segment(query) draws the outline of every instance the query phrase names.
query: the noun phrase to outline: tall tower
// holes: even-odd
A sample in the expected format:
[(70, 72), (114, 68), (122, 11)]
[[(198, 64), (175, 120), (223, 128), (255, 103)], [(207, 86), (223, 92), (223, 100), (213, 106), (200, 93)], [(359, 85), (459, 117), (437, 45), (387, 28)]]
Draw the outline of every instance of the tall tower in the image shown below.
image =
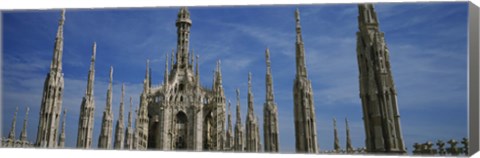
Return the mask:
[(305, 51), (301, 31), (299, 10), (298, 9), (295, 11), (296, 23), (296, 76), (294, 83), (293, 93), (294, 97), (294, 116), (295, 128), (296, 150), (299, 153), (317, 153), (318, 151), (315, 109), (313, 97), (313, 93), (311, 83), (307, 76), (306, 64), (305, 59)]
[(90, 148), (92, 144), (93, 135), (94, 117), (95, 104), (94, 95), (94, 91), (95, 68), (96, 48), (96, 44), (94, 41), (92, 54), (90, 67), (88, 76), (87, 87), (85, 95), (83, 98), (80, 111), (80, 115), (78, 127), (77, 146), (77, 148)]
[(190, 30), (192, 23), (192, 22), (190, 18), (190, 14), (187, 8), (186, 7), (182, 7), (178, 13), (178, 17), (176, 22), (177, 30), (177, 38), (178, 36), (177, 43), (177, 54), (176, 58), (177, 62), (176, 64), (177, 68), (183, 69), (184, 68), (188, 66), (188, 61), (189, 53), (188, 55), (189, 49), (189, 44)]
[(29, 107), (27, 107), (26, 110), (25, 119), (24, 117), (23, 127), (21, 132), (20, 139), (22, 146), (22, 147), (26, 147), (27, 143), (28, 145), (27, 134), (27, 127), (29, 111)]
[(333, 121), (334, 133), (334, 151), (337, 153), (341, 152), (340, 151), (340, 145), (338, 135), (336, 123), (336, 119), (334, 117)]
[(353, 149), (351, 142), (350, 133), (350, 128), (349, 130), (348, 122), (347, 118), (345, 118), (346, 130), (346, 153), (349, 154), (354, 152)]
[(271, 75), (270, 53), (268, 47), (265, 52), (266, 56), (266, 63), (267, 67), (266, 74), (266, 100), (264, 104), (264, 129), (263, 127), (264, 133), (264, 144), (265, 152), (278, 152), (279, 150), (279, 143), (278, 136), (279, 132), (278, 125), (278, 113), (277, 106), (274, 100), (273, 84), (272, 73)]
[(243, 144), (244, 140), (243, 135), (243, 128), (241, 120), (240, 102), (239, 91), (239, 89), (236, 89), (236, 97), (237, 101), (236, 108), (236, 120), (234, 138), (234, 150), (238, 152), (238, 151), (242, 151), (244, 150), (244, 146)]
[(119, 118), (117, 121), (115, 135), (114, 145), (114, 149), (123, 149), (124, 139), (124, 122), (123, 118), (124, 114), (124, 102), (125, 90), (125, 86), (126, 85), (122, 84), (122, 92), (121, 97), (119, 114)]
[(63, 39), (63, 29), (65, 18), (65, 10), (62, 10), (61, 17), (60, 19), (55, 41), (53, 58), (50, 66), (50, 70), (45, 80), (40, 111), (40, 115), (39, 119), (37, 135), (35, 146), (45, 148), (55, 148), (57, 145), (57, 137), (59, 122), (59, 116), (61, 112), (62, 104), (64, 81), (62, 70)]
[(111, 144), (113, 128), (113, 120), (112, 101), (112, 92), (113, 72), (113, 68), (111, 65), (110, 70), (110, 77), (109, 84), (107, 92), (106, 106), (104, 112), (103, 111), (102, 126), (98, 144), (98, 148), (105, 149), (111, 149)]
[[(150, 77), (151, 70), (149, 73), (149, 60), (147, 60), (146, 71), (144, 82), (144, 88), (142, 93), (140, 97), (140, 107), (137, 113), (137, 120), (136, 124), (135, 135), (137, 138), (135, 139), (134, 146), (138, 149), (142, 150), (146, 150), (147, 149), (148, 139), (148, 125), (149, 121), (148, 112), (148, 95), (150, 91), (150, 82), (151, 84)], [(166, 65), (166, 69), (168, 69), (168, 65)], [(165, 81), (169, 80), (167, 79), (167, 77)]]
[(259, 142), (258, 137), (258, 124), (254, 111), (254, 105), (252, 89), (251, 80), (251, 73), (249, 73), (248, 78), (248, 109), (246, 123), (246, 151), (251, 152), (257, 152), (259, 147), (258, 146)]
[(66, 114), (67, 110), (65, 109), (64, 108), (63, 115), (62, 128), (61, 133), (59, 139), (58, 148), (64, 148), (65, 146), (65, 134), (66, 118)]
[(366, 144), (367, 152), (374, 153), (406, 153), (401, 131), (400, 120), (397, 104), (397, 94), (392, 75), (389, 58), (389, 51), (386, 45), (384, 37), (384, 33), (379, 30), (379, 25), (376, 13), (372, 4), (358, 4), (359, 14), (358, 18), (359, 30), (357, 33), (357, 55), (359, 70), (360, 97), (362, 102), (363, 115), (366, 137)]

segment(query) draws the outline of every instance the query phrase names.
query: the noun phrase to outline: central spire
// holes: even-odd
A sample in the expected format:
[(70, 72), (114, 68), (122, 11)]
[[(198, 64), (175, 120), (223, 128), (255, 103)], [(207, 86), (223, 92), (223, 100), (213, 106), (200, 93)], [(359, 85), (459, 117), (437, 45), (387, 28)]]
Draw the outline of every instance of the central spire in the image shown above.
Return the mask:
[(189, 45), (190, 30), (192, 23), (192, 22), (190, 18), (190, 14), (187, 8), (188, 7), (181, 7), (176, 21), (177, 33), (177, 55), (176, 53), (177, 61), (176, 66), (179, 68), (183, 68), (188, 67)]

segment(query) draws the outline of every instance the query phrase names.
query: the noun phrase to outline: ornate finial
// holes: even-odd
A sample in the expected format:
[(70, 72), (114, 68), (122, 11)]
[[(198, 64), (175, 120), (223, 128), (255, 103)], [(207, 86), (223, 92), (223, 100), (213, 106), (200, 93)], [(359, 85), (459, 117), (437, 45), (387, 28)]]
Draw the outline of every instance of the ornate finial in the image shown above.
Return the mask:
[(61, 14), (61, 19), (58, 21), (60, 21), (59, 24), (62, 25), (64, 24), (65, 18), (65, 14), (66, 10), (64, 9), (62, 9)]
[(296, 19), (300, 19), (299, 16), (300, 12), (299, 14), (299, 8), (296, 8), (295, 11), (295, 15)]
[(267, 74), (270, 74), (271, 73), (270, 54), (268, 47), (265, 52), (266, 58), (267, 72)]
[(240, 92), (238, 88), (236, 90), (236, 95), (237, 101), (238, 103), (240, 99), (239, 94)]
[(219, 58), (218, 63), (218, 70), (221, 71), (221, 60)]
[(148, 58), (147, 57), (146, 64), (146, 71), (145, 78), (146, 80), (149, 79), (149, 75), (148, 77), (149, 73), (149, 66), (150, 62)]
[(302, 41), (301, 29), (300, 18), (300, 13), (298, 7), (295, 12), (296, 24), (296, 39), (297, 43), (301, 43)]
[(110, 82), (109, 80), (110, 84), (113, 82), (113, 66), (110, 66)]
[(92, 62), (94, 62), (96, 57), (96, 49), (97, 45), (95, 41), (93, 44), (92, 58)]
[(250, 92), (252, 86), (251, 83), (251, 77), (252, 75), (250, 71), (248, 74), (248, 87)]
[(269, 49), (267, 46), (265, 53), (266, 53), (266, 59), (269, 61), (270, 56)]

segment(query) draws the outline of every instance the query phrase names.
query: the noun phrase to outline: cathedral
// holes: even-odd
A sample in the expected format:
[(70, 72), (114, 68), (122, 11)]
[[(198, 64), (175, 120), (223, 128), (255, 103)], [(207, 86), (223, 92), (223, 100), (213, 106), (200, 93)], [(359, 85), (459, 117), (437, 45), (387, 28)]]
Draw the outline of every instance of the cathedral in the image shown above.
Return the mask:
[[(220, 151), (251, 152), (280, 152), (278, 110), (275, 98), (269, 48), (265, 48), (265, 62), (266, 66), (265, 81), (265, 101), (263, 105), (263, 144), (260, 138), (260, 121), (254, 110), (254, 100), (252, 86), (252, 74), (248, 73), (247, 111), (243, 125), (240, 107), (240, 91), (236, 88), (236, 119), (233, 125), (231, 104), (224, 93), (221, 64), (220, 60), (217, 61), (211, 88), (200, 84), (199, 56), (189, 49), (191, 22), (189, 10), (185, 7), (180, 7), (175, 24), (177, 31), (177, 46), (169, 56), (165, 54), (165, 66), (163, 83), (152, 86), (150, 62), (146, 61), (143, 89), (139, 98), (139, 104), (134, 111), (131, 96), (126, 127), (124, 121), (125, 87), (122, 83), (119, 114), (114, 127), (114, 113), (112, 109), (112, 95), (113, 67), (110, 67), (109, 81), (98, 141), (98, 149), (155, 150)], [(395, 87), (390, 68), (388, 53), (383, 34), (379, 29), (376, 14), (371, 4), (359, 4), (359, 29), (357, 36), (357, 53), (360, 76), (360, 92), (366, 136), (367, 152), (404, 153), (405, 149), (401, 132)], [(61, 148), (65, 147), (66, 116), (66, 109), (63, 110), (63, 120), (60, 124), (64, 83), (62, 68), (63, 38), (63, 28), (65, 21), (65, 10), (63, 10), (60, 18), (54, 46), (53, 58), (44, 83), (36, 142), (30, 144), (26, 139), (26, 126), (29, 109), (27, 109), (20, 142), (15, 139), (16, 112), (8, 139), (2, 139), (1, 146), (14, 147), (22, 147)], [(300, 23), (300, 13), (298, 9), (294, 13), (296, 22), (295, 29), (296, 33), (295, 50), (296, 73), (293, 85), (293, 105), (296, 153), (319, 153), (314, 97), (311, 81), (308, 77), (305, 52)], [(95, 106), (94, 91), (96, 51), (97, 46), (94, 41), (88, 74), (87, 87), (81, 103), (78, 123), (77, 148), (86, 149), (92, 148)], [(347, 119), (345, 121), (347, 128), (347, 152), (352, 153), (353, 149), (350, 139)], [(334, 147), (337, 152), (340, 148), (335, 119), (334, 128), (335, 138)]]

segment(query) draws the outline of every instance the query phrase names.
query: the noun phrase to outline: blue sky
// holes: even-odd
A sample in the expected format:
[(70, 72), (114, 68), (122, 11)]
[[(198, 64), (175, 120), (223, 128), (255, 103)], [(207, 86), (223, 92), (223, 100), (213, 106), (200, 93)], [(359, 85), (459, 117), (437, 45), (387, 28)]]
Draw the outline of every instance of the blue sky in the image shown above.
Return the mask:
[[(258, 115), (263, 132), (263, 105), (265, 98), (265, 48), (270, 48), (275, 98), (279, 108), (280, 152), (290, 153), (295, 151), (293, 112), (293, 82), (295, 74), (295, 29), (294, 10), (300, 8), (303, 37), (305, 43), (307, 70), (314, 91), (317, 120), (318, 143), (321, 150), (333, 150), (333, 127), (332, 119), (336, 117), (341, 147), (345, 148), (345, 116), (349, 119), (352, 143), (355, 148), (364, 146), (364, 132), (358, 82), (358, 68), (356, 56), (357, 4), (325, 4), (318, 5), (199, 7), (189, 7), (193, 24), (191, 30), (190, 49), (200, 56), (201, 84), (211, 87), (216, 60), (222, 60), (223, 85), (226, 97), (235, 105), (235, 89), (240, 88), (242, 122), (245, 124), (248, 72), (252, 72), (255, 113)], [(385, 35), (398, 94), (398, 101), (405, 144), (410, 151), (414, 142), (459, 139), (467, 136), (467, 2), (451, 3), (383, 3), (375, 5), (381, 28)], [(75, 147), (81, 100), (85, 93), (92, 43), (97, 42), (97, 55), (94, 93), (96, 105), (93, 145), (96, 149), (101, 123), (101, 116), (105, 106), (110, 64), (114, 67), (113, 108), (116, 122), (118, 114), (122, 82), (126, 84), (126, 99), (133, 97), (134, 107), (138, 104), (143, 85), (146, 60), (151, 60), (153, 85), (162, 84), (166, 52), (170, 54), (176, 46), (176, 32), (175, 21), (179, 7), (162, 7), (158, 8), (114, 9), (70, 9), (66, 11), (63, 69), (65, 81), (63, 105), (67, 110), (66, 147)], [(43, 84), (52, 58), (54, 41), (60, 14), (60, 10), (32, 10), (28, 11), (9, 11), (3, 12), (2, 111), (2, 137), (6, 137), (10, 129), (15, 107), (19, 107), (16, 132), (19, 137), (26, 106), (30, 107), (28, 126), (28, 140), (35, 142)]]

